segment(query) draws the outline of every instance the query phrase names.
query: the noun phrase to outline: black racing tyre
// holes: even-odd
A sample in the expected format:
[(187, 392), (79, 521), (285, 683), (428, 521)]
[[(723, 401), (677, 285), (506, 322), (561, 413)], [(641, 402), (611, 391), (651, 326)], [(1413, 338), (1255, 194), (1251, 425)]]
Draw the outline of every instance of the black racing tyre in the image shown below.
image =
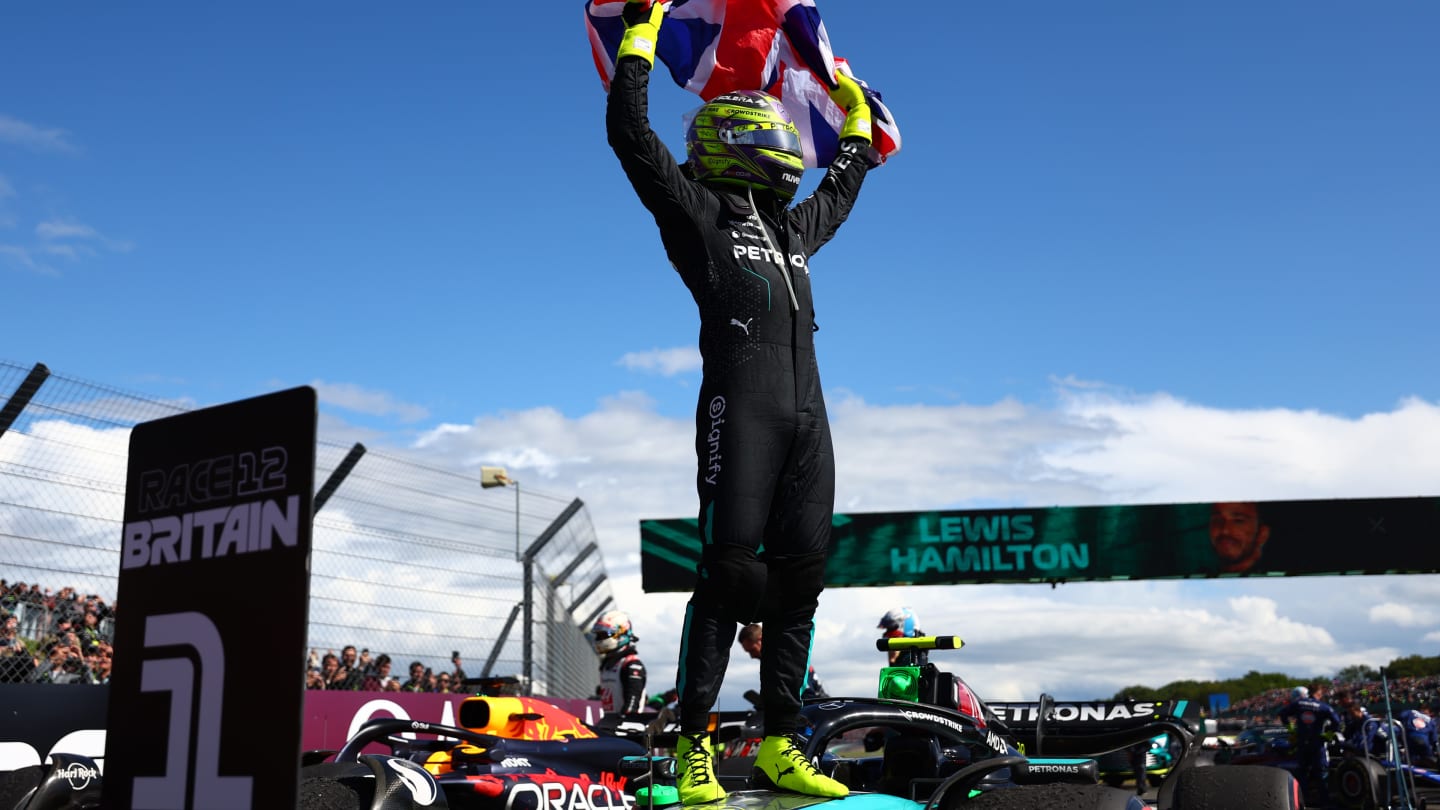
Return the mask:
[(1062, 784), (1061, 783), (990, 790), (974, 798), (953, 803), (946, 802), (942, 810), (1128, 810), (1137, 806), (1132, 800), (1139, 801), (1131, 792), (1097, 785)]
[(1380, 799), (1388, 789), (1388, 780), (1385, 768), (1373, 760), (1347, 757), (1338, 764), (1330, 776), (1330, 792), (1332, 800), (1346, 810), (1373, 810), (1379, 805)]
[(438, 810), (450, 807), (442, 789), (420, 765), (392, 756), (362, 755), (359, 762), (327, 762), (305, 767), (301, 772), (300, 800), (298, 804), (299, 810), (371, 810), (377, 808), (388, 810), (414, 810), (423, 806)]
[(0, 808), (7, 810), (15, 806), (24, 798), (38, 787), (43, 775), (43, 769), (39, 766), (30, 766), (11, 771), (0, 772)]
[(370, 807), (374, 797), (375, 780), (366, 776), (349, 777), (306, 777), (301, 780), (298, 808), (302, 810), (364, 810)]
[(1233, 810), (1242, 806), (1248, 810), (1299, 810), (1304, 807), (1298, 783), (1290, 773), (1282, 769), (1268, 766), (1249, 766), (1217, 765), (1205, 768), (1188, 768), (1171, 776), (1174, 781), (1170, 810)]

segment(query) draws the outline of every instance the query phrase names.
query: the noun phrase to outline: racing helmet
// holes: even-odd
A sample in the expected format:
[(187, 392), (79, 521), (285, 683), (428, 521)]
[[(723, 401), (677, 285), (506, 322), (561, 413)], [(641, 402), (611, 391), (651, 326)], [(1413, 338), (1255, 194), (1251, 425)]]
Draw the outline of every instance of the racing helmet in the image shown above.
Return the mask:
[(612, 610), (605, 613), (596, 620), (591, 629), (592, 641), (597, 655), (604, 656), (633, 644), (636, 640), (630, 618), (624, 611)]
[(885, 637), (914, 637), (918, 635), (917, 621), (914, 611), (908, 607), (899, 607), (887, 611), (882, 617), (877, 627), (885, 631)]
[(1303, 686), (1295, 686), (1291, 691), (1291, 700), (1301, 700), (1309, 697), (1309, 691), (1307, 687)]
[(740, 90), (717, 96), (697, 110), (688, 124), (685, 137), (688, 169), (696, 180), (772, 192), (784, 202), (794, 197), (804, 170), (803, 156), (798, 129), (778, 99), (762, 91)]

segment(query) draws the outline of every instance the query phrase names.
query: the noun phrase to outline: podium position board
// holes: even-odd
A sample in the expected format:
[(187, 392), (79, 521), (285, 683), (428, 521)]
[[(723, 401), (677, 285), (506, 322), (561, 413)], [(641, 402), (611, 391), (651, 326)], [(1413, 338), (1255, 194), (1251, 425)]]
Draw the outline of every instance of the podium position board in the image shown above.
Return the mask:
[(315, 390), (303, 387), (137, 425), (131, 434), (117, 603), (115, 655), (108, 705), (104, 806), (154, 810), (285, 808), (296, 806), (303, 703), (317, 412)]

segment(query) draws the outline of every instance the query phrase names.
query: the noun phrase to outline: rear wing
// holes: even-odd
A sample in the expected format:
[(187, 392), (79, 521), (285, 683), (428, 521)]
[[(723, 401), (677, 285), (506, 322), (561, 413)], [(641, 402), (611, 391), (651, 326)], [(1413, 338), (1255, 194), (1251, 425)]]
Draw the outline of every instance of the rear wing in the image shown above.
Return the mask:
[(1032, 756), (1073, 756), (1096, 755), (1138, 744), (1161, 734), (1178, 736), (1188, 748), (1200, 726), (1198, 707), (1193, 702), (1184, 700), (1148, 701), (1053, 701), (1047, 695), (1037, 702), (995, 702), (987, 705), (1013, 735), (1018, 745)]
[(1198, 728), (1199, 717), (1198, 706), (1189, 700), (1144, 701), (1042, 701), (1036, 702), (988, 702), (989, 708), (1014, 731), (1033, 730), (1040, 723), (1042, 706), (1048, 705), (1048, 712), (1044, 719), (1047, 731), (1099, 732), (1126, 729), (1157, 721), (1180, 721), (1193, 728)]

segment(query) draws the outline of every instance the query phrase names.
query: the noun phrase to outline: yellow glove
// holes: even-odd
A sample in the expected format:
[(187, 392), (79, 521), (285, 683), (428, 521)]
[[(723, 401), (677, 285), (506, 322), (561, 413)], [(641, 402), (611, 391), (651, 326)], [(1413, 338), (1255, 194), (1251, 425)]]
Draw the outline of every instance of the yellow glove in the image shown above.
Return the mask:
[(617, 53), (617, 59), (627, 56), (637, 56), (643, 59), (653, 68), (659, 30), (664, 14), (664, 6), (660, 0), (628, 0), (622, 13), (622, 18), (626, 22), (627, 26)]
[(872, 143), (872, 114), (861, 87), (856, 81), (837, 69), (836, 74), (837, 86), (829, 91), (830, 98), (848, 114), (840, 134), (840, 138), (857, 137), (868, 143)]

